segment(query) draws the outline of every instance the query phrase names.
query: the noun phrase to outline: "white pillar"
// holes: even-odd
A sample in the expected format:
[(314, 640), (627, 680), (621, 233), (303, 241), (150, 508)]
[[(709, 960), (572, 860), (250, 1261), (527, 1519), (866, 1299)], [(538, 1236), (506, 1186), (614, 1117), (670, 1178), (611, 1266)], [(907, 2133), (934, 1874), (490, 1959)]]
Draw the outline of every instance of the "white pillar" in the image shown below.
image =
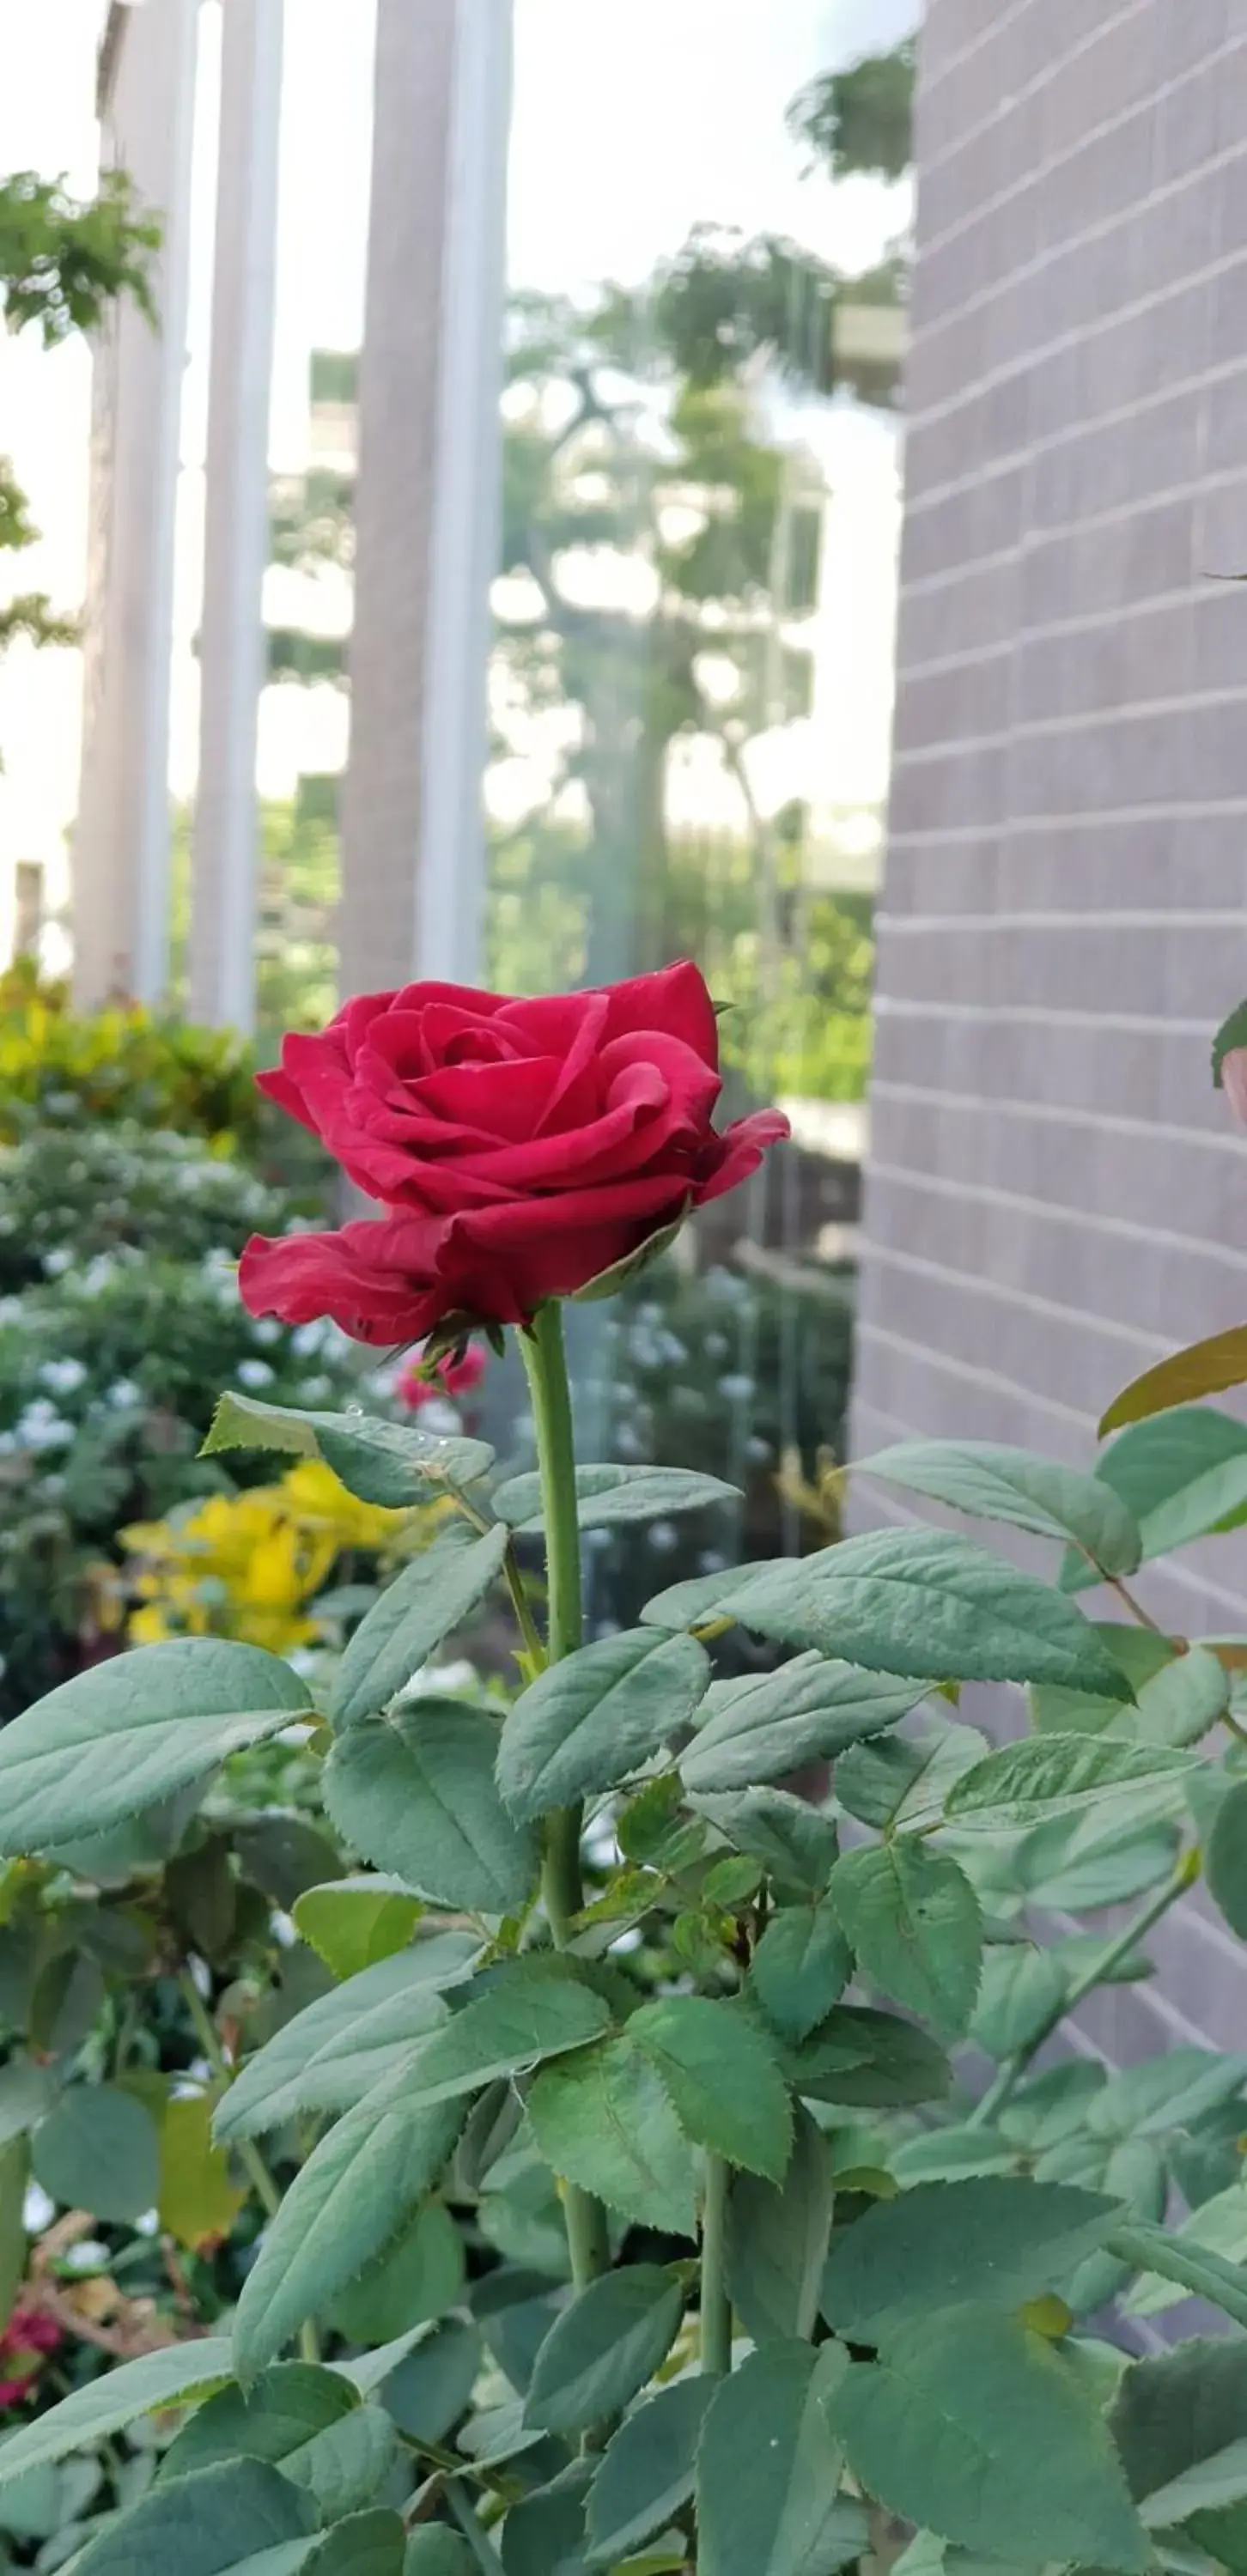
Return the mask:
[(283, 0), (223, 0), (220, 128), (206, 465), (199, 778), (193, 836), (189, 995), (192, 1018), (249, 1031), (254, 1023), (258, 845), (256, 758), (259, 696), (266, 670), (261, 591), (268, 552), (268, 434), (273, 344)]
[(423, 793), (418, 853), (415, 970), (422, 976), (465, 982), (479, 980), (481, 918), (485, 888), (484, 770), (489, 746), (487, 680), (491, 634), (490, 587), (499, 567), (501, 507), (501, 401), (505, 315), (508, 151), (512, 92), (513, 0), (460, 0), (443, 259), (443, 323), (428, 616), (429, 636), (424, 718)]
[(385, 986), (419, 973), (468, 978), (475, 972), (482, 870), (481, 788), (486, 746), (489, 586), (496, 565), (512, 0), (378, 0), (374, 148), (365, 339), (361, 362), (350, 758), (342, 796), (341, 986), (344, 993)]
[(88, 1008), (120, 993), (153, 1003), (165, 992), (168, 966), (170, 823), (168, 776), (175, 521), (185, 352), (197, 0), (158, 0), (158, 5), (111, 8), (101, 62), (102, 161), (129, 170), (140, 200), (161, 216), (164, 238), (150, 278), (160, 321), (156, 331), (128, 300), (112, 314), (95, 350), (90, 554), (84, 632), (84, 749), (72, 872), (76, 999)]

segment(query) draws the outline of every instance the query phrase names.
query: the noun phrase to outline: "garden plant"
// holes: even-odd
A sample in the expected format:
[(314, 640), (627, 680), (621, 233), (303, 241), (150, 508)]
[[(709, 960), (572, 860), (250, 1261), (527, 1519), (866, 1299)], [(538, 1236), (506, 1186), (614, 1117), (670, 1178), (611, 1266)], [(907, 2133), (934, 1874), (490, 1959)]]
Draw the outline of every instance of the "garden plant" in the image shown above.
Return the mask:
[[(198, 1858), (204, 1902), (180, 1901), (180, 1979), (201, 2050), (184, 2090), (221, 2191), (257, 2188), (232, 2282), (184, 2297), (159, 2346), (81, 2380), (0, 2444), (0, 2520), (18, 2564), (73, 2565), (79, 2576), (621, 2576), (830, 2576), (838, 2568), (977, 2576), (1002, 2568), (1204, 2576), (1247, 2568), (1247, 2055), (1184, 2048), (1116, 2073), (1060, 2029), (1094, 1993), (1152, 1973), (1149, 1941), (1173, 1906), (1207, 1902), (1247, 1937), (1246, 1641), (1160, 1631), (1136, 1588), (1148, 1562), (1247, 1518), (1247, 1429), (1201, 1400), (1247, 1380), (1247, 1329), (1179, 1355), (1117, 1398), (1098, 1463), (1083, 1470), (985, 1442), (909, 1442), (862, 1464), (858, 1501), (882, 1487), (958, 1521), (863, 1530), (806, 1557), (713, 1570), (656, 1593), (630, 1628), (584, 1637), (580, 1549), (593, 1529), (706, 1509), (722, 1489), (698, 1469), (576, 1459), (562, 1306), (615, 1291), (701, 1203), (745, 1177), (783, 1128), (768, 1112), (718, 1134), (715, 1015), (691, 965), (604, 991), (526, 1003), (434, 985), (353, 1001), (323, 1035), (291, 1038), (269, 1089), (381, 1206), (378, 1220), (247, 1246), (239, 1280), (248, 1309), (298, 1327), (326, 1316), (374, 1350), (423, 1340), (426, 1364), (514, 1332), (533, 1396), (539, 1472), (499, 1479), (479, 1438), (227, 1392), (207, 1444), (317, 1459), (368, 1509), (439, 1509), (445, 1523), (378, 1596), (316, 1688), (294, 1662), (234, 1636), (172, 1636), (79, 1673), (0, 1735), (0, 1900), (45, 1921), (77, 1903), (65, 1991), (88, 1950), (89, 1888), (116, 1887), (99, 1920), (152, 1916), (157, 1942)], [(92, 2212), (146, 2106), (123, 2049), (30, 2029), (0, 2076), (7, 2239), (29, 2159), (52, 2208)], [(299, 1774), (302, 1830), (331, 1856), (296, 1892), (250, 1866), (216, 1817), (242, 1766), (273, 1760)], [(514, 1612), (514, 1690), (440, 1686), (429, 1660), (493, 1597)], [(243, 2012), (219, 1903), (248, 1904), (270, 2019)], [(1027, 1731), (994, 1745), (960, 1704), (966, 1684), (1025, 1689)], [(33, 2388), (48, 2314), (18, 2251), (8, 2271)], [(296, 2010), (297, 1960), (315, 1955), (320, 1991)], [(1188, 2296), (1206, 2303), (1186, 2341), (1164, 2338)], [(1005, 1554), (961, 1533), (962, 1518), (1001, 1525)], [(1234, 1025), (1215, 1064), (1236, 1097)], [(60, 2529), (34, 2510), (62, 2479)]]

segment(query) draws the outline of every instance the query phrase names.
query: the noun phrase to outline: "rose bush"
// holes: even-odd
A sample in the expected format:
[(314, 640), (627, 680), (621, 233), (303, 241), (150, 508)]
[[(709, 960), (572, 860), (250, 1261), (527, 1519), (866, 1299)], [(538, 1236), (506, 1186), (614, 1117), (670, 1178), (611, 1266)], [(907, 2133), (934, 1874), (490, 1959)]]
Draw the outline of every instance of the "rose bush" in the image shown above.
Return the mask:
[[(90, 2381), (0, 2443), (0, 2526), (79, 2451), (104, 2452), (39, 2575), (131, 2576), (174, 2563), (212, 2576), (838, 2576), (1037, 2576), (1243, 2576), (1247, 2381), (1247, 2055), (1184, 2047), (1117, 2070), (1093, 2054), (1095, 1999), (1154, 1970), (1148, 1943), (1202, 1877), (1221, 1940), (1247, 1937), (1247, 1763), (1242, 1639), (1172, 1637), (1133, 1587), (1158, 1556), (1241, 1521), (1247, 1506), (1247, 1428), (1188, 1397), (1247, 1380), (1247, 1328), (1175, 1357), (1117, 1398), (1093, 1468), (982, 1441), (902, 1441), (854, 1470), (900, 1494), (907, 1524), (663, 1586), (630, 1628), (584, 1638), (581, 1536), (717, 1507), (732, 1491), (686, 1465), (577, 1463), (558, 1302), (543, 1296), (516, 1335), (532, 1396), (539, 1474), (502, 1474), (483, 1439), (232, 1394), (219, 1406), (208, 1448), (264, 1447), (332, 1468), (361, 1506), (439, 1510), (439, 1536), (368, 1609), (331, 1673), (301, 1672), (250, 1642), (181, 1636), (76, 1677), (0, 1734), (0, 1888), (28, 1950), (30, 2003), (0, 2088), (0, 2278), (19, 2300), (23, 2179), (104, 2225), (159, 2203), (170, 2124), (191, 2126), (248, 2244), (238, 2289), (176, 2264), (178, 2340)], [(132, 2066), (129, 2018), (82, 2043), (77, 1949), (115, 1960), (122, 1920), (136, 1961), (170, 1966), (201, 2054)], [(212, 1780), (281, 1750), (316, 1779), (337, 1843), (255, 1848), (270, 1820), (224, 1816)], [(510, 1705), (436, 1665), (467, 1617), (506, 1588), (516, 1624)], [(1028, 1731), (994, 1749), (961, 1703), (967, 1683), (1023, 1688)], [(1241, 2331), (1156, 2348), (1150, 2324), (1195, 2294)], [(275, 2012), (236, 1969), (238, 1924), (281, 1953)], [(689, 1143), (680, 1206), (734, 1154), (709, 1127)], [(1006, 1555), (916, 1518), (927, 1504), (1004, 1530)], [(409, 1159), (407, 1187), (452, 1190), (455, 1149)], [(160, 1891), (133, 1874), (162, 1818), (170, 1859)], [(301, 1995), (294, 1929), (335, 1980)], [(80, 1890), (119, 1879), (107, 1940)], [(499, 1291), (524, 1308), (528, 1233)], [(1018, 1536), (1050, 1551), (1048, 1579), (1013, 1560)], [(758, 1642), (743, 1673), (720, 1644), (734, 1626)], [(544, 1549), (543, 1600), (522, 1579), (529, 1546)], [(1047, 2054), (1075, 2011), (1080, 2047)], [(560, 1225), (558, 1191), (528, 1201)]]
[(352, 1182), (388, 1210), (384, 1218), (290, 1240), (252, 1239), (242, 1258), (240, 1289), (249, 1309), (297, 1323), (328, 1315), (360, 1341), (380, 1346), (418, 1339), (451, 1318), (499, 1324), (523, 1322), (545, 1300), (573, 1295), (691, 1210), (733, 1188), (757, 1168), (767, 1147), (788, 1132), (782, 1115), (762, 1111), (718, 1133), (711, 1122), (721, 1089), (715, 1011), (700, 971), (686, 963), (603, 990), (531, 1001), (430, 982), (350, 1001), (322, 1035), (287, 1035), (280, 1068), (259, 1078), (269, 1096), (317, 1134)]

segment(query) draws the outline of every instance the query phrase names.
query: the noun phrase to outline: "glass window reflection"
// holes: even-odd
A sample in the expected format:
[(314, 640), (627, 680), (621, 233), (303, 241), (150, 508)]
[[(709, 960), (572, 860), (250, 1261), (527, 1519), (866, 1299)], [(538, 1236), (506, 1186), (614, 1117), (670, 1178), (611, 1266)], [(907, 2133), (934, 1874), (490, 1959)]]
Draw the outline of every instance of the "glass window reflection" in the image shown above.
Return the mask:
[(822, 1471), (837, 1452), (848, 1364), (852, 1246), (869, 1044), (871, 913), (886, 791), (900, 491), (898, 398), (905, 345), (913, 0), (631, 0), (627, 10), (571, 0), (517, 0), (500, 572), (495, 585), (485, 969), (491, 983), (529, 991), (614, 979), (692, 954), (718, 1000), (731, 1107), (781, 1098), (795, 1137), (745, 1201), (729, 1200), (614, 1309), (585, 1312), (577, 1350), (584, 1454), (667, 1456), (732, 1475), (745, 1491), (749, 1545), (804, 1544), (836, 1507)]

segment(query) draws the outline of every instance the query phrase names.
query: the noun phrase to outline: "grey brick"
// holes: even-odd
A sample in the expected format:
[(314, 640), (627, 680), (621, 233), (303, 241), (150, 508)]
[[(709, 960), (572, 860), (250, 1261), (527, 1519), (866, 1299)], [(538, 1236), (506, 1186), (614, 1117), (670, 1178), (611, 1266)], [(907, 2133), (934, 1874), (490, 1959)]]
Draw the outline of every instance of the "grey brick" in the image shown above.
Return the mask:
[[(1247, 1149), (1209, 1083), (1206, 1034), (1247, 984), (1247, 591), (1207, 576), (1247, 568), (1247, 157), (1241, 133), (1247, 1), (928, 0), (920, 89), (920, 180), (891, 836), (879, 944), (879, 1010), (854, 1430), (858, 1452), (911, 1432), (1003, 1438), (1086, 1462), (1100, 1409), (1121, 1383), (1164, 1350), (1247, 1313)], [(1084, 2014), (1085, 2043), (1117, 2058), (1196, 2036), (1233, 2046), (1242, 2032), (1243, 1984), (1233, 1948), (1205, 1908), (1166, 1931), (1159, 1989), (1114, 1991)], [(1247, 1549), (1232, 1533), (1143, 1576), (1143, 1596), (1178, 1633), (1245, 1622)], [(899, 1497), (855, 1486), (851, 1510), (863, 1520), (905, 1520)]]

